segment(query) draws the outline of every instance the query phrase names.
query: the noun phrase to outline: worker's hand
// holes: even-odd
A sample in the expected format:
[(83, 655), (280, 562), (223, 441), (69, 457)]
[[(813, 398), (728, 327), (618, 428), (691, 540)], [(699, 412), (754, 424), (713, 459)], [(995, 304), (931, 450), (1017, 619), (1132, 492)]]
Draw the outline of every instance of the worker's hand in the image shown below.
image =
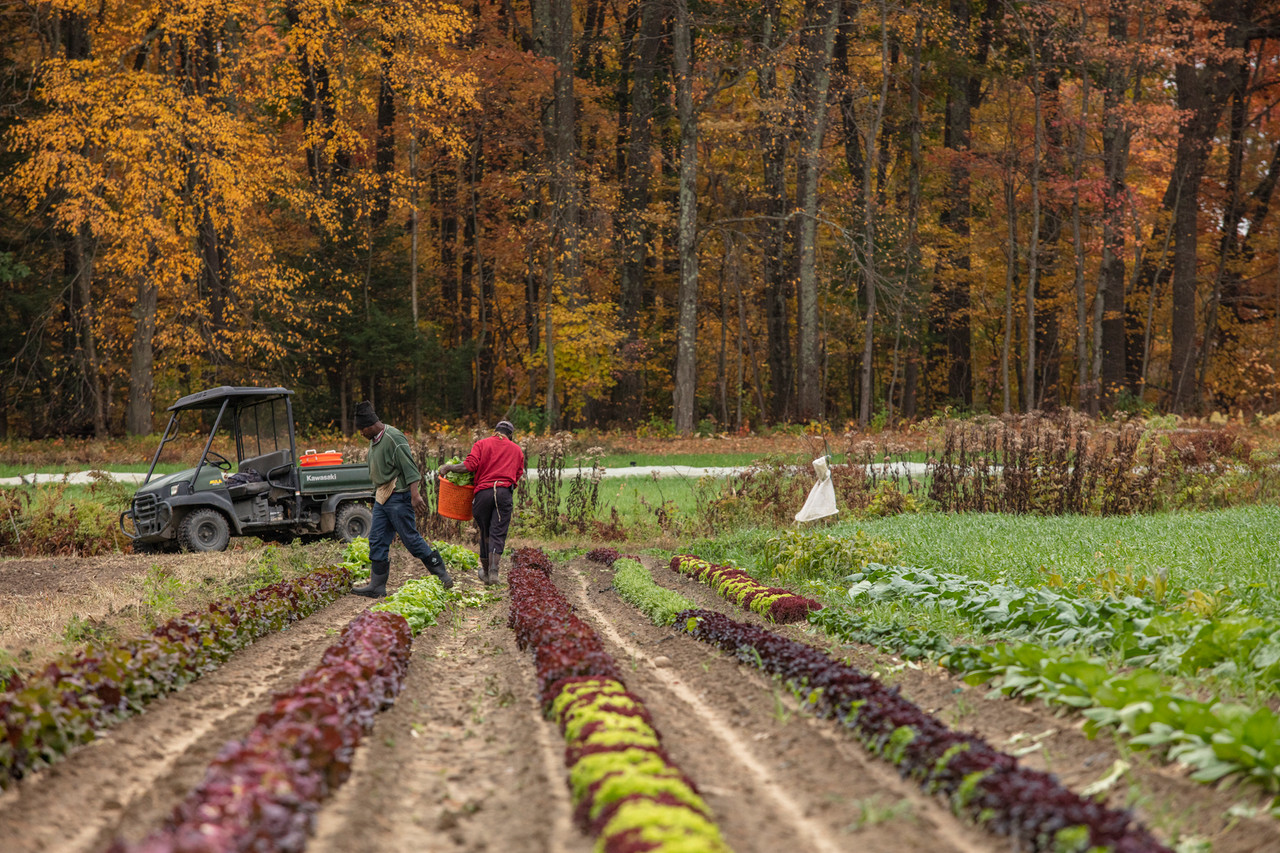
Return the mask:
[(428, 507), (424, 497), (422, 496), (418, 480), (410, 484), (411, 503), (416, 513), (424, 514), (428, 514)]
[(456, 473), (465, 470), (465, 466), (458, 464), (446, 464), (441, 466), (437, 469), (437, 473), (442, 474)]

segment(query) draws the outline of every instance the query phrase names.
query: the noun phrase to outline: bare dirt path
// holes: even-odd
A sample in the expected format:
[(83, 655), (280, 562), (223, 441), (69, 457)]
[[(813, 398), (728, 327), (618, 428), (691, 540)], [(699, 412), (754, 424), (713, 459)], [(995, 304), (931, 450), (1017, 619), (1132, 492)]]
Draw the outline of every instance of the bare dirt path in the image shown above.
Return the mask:
[(506, 627), (507, 607), (504, 603), (453, 613), (443, 624), (427, 628), (415, 642), (408, 678), (394, 707), (378, 717), (373, 732), (359, 751), (352, 777), (321, 810), (310, 850), (319, 853), (345, 853), (352, 850), (409, 851), (559, 851), (588, 853), (592, 843), (573, 827), (563, 761), (563, 742), (556, 728), (541, 718), (531, 657), (517, 650), (513, 632)]

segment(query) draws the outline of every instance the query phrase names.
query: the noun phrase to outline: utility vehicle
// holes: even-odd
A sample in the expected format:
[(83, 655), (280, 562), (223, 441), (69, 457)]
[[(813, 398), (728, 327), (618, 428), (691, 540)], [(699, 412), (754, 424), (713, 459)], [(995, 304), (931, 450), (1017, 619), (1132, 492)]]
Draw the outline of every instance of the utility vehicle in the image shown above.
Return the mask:
[[(225, 550), (232, 536), (254, 536), (271, 542), (332, 536), (346, 542), (369, 533), (374, 488), (366, 464), (341, 464), (326, 454), (312, 458), (297, 452), (290, 389), (220, 386), (183, 397), (167, 409), (171, 415), (144, 482), (135, 493), (129, 509), (120, 514), (119, 525), (137, 552), (182, 550), (204, 552)], [(155, 470), (165, 446), (184, 437), (190, 440), (194, 429), (204, 445), (194, 467), (158, 477)]]

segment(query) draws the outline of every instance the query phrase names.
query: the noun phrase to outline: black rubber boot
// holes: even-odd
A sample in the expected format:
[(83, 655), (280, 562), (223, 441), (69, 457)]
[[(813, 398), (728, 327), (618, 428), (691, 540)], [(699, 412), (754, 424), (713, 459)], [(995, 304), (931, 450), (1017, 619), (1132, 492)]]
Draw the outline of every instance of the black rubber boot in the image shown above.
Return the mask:
[(389, 577), (389, 560), (387, 561), (374, 561), (371, 566), (370, 580), (366, 585), (352, 588), (351, 593), (372, 598), (386, 597), (386, 584)]
[(446, 590), (451, 589), (454, 583), (446, 567), (442, 558), (438, 552), (432, 549), (429, 556), (422, 561), (424, 565), (430, 573), (439, 578), (443, 586)]
[(494, 585), (499, 583), (499, 575), (502, 555), (499, 553), (491, 553), (489, 567), (484, 579), (485, 585)]
[(487, 583), (489, 567), (487, 559), (482, 559), (478, 572), (478, 577), (481, 582)]

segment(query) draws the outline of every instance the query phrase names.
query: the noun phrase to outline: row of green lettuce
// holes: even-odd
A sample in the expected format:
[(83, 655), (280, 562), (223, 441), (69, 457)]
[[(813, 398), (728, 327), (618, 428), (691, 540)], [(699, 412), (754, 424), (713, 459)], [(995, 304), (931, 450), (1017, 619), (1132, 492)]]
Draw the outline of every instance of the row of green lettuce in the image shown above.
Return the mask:
[[(456, 575), (477, 570), (480, 564), (478, 555), (464, 546), (438, 541), (432, 545), (441, 555), (447, 567), (452, 574)], [(341, 565), (349, 570), (354, 580), (368, 580), (371, 562), (369, 555), (369, 543), (367, 537), (358, 537), (347, 544)]]
[[(374, 611), (397, 613), (405, 617), (415, 635), (427, 627), (434, 626), (440, 614), (449, 606), (478, 607), (499, 600), (499, 596), (490, 591), (457, 586), (447, 591), (436, 577), (429, 577), (406, 580), (398, 590), (372, 607)], [(370, 564), (368, 538), (360, 537), (347, 544), (341, 565), (349, 570), (355, 579), (368, 579)], [(474, 570), (479, 567), (479, 557), (467, 548), (449, 543), (438, 542), (433, 545), (452, 572)]]

